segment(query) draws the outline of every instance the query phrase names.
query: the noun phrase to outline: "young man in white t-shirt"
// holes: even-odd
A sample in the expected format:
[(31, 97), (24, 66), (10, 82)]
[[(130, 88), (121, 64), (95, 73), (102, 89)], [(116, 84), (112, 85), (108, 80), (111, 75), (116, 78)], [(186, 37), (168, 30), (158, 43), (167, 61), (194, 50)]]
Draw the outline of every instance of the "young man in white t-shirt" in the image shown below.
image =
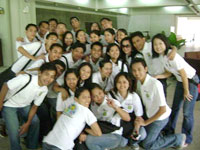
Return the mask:
[[(146, 42), (146, 40), (142, 32), (138, 31), (136, 31), (130, 35), (131, 41), (131, 43), (134, 49), (133, 52), (133, 57), (138, 58), (143, 58), (145, 61), (148, 67), (148, 73), (152, 76), (156, 77), (162, 84), (164, 88), (165, 96), (166, 94), (167, 83), (166, 80), (168, 78), (157, 78), (156, 76), (161, 74), (165, 72), (164, 65), (160, 63), (157, 63), (159, 59), (160, 58), (154, 58), (153, 60), (152, 53), (152, 46), (151, 42)], [(175, 56), (176, 52), (176, 48), (174, 47), (172, 47), (172, 51), (173, 52), (169, 53), (168, 58), (171, 60), (173, 60)]]
[(46, 38), (46, 36), (49, 32), (49, 23), (46, 21), (41, 21), (38, 26), (39, 28), (38, 32), (36, 36), (37, 39), (43, 43), (45, 42)]
[[(38, 76), (30, 76), (26, 74), (17, 76), (11, 80), (4, 84), (0, 93), (0, 110), (2, 110), (3, 118), (4, 118), (9, 137), (11, 150), (21, 150), (20, 141), (20, 136), (27, 132), (26, 140), (26, 144), (27, 148), (33, 149), (37, 149), (38, 145), (39, 125), (39, 120), (35, 114), (38, 107), (42, 102), (48, 91), (47, 86), (54, 81), (57, 72), (54, 64), (46, 63), (40, 67), (40, 71)], [(20, 128), (19, 124), (18, 115), (20, 115), (24, 123)], [(33, 102), (33, 105), (30, 104)]]
[(134, 77), (138, 80), (138, 85), (144, 107), (146, 112), (147, 118), (145, 121), (142, 117), (136, 119), (136, 121), (140, 126), (144, 126), (146, 130), (147, 134), (147, 137), (142, 142), (142, 146), (146, 149), (150, 150), (159, 149), (170, 147), (183, 147), (186, 139), (186, 135), (184, 134), (173, 134), (165, 136), (160, 134), (161, 130), (165, 127), (169, 119), (170, 114), (171, 110), (167, 104), (165, 98), (162, 84), (156, 79), (147, 74), (147, 66), (144, 60), (140, 58), (136, 58), (131, 64), (132, 73)]
[(4, 82), (6, 82), (11, 79), (15, 77), (19, 72), (24, 70), (28, 68), (34, 61), (41, 59), (45, 59), (45, 52), (46, 54), (49, 50), (50, 46), (54, 43), (56, 43), (58, 37), (56, 33), (49, 33), (47, 36), (47, 38), (45, 44), (40, 42), (36, 42), (20, 46), (18, 49), (21, 53), (23, 56), (16, 60), (12, 65), (12, 66), (5, 70), (6, 71), (1, 72), (0, 77), (0, 90), (3, 85)]
[(82, 63), (83, 59), (84, 53), (86, 50), (85, 44), (77, 42), (73, 44), (72, 47), (72, 51), (70, 53), (64, 54), (63, 55), (61, 58), (61, 59), (66, 65), (66, 69), (69, 68), (76, 68)]
[(26, 34), (24, 38), (20, 37), (19, 36), (16, 40), (16, 48), (18, 56), (18, 58), (22, 56), (22, 55), (19, 51), (18, 53), (18, 48), (23, 45), (39, 41), (36, 39), (36, 34), (38, 30), (37, 25), (33, 24), (28, 24), (25, 28), (26, 32), (25, 32)]
[[(74, 99), (75, 100), (70, 103), (72, 104), (69, 103), (62, 114), (57, 121), (54, 127), (50, 133), (44, 138), (43, 142), (43, 150), (48, 150), (52, 149), (57, 150), (71, 150), (74, 146), (74, 141), (79, 135), (83, 129), (85, 132), (94, 136), (101, 136), (102, 134), (100, 129), (97, 123), (97, 120), (93, 113), (87, 108), (89, 107), (91, 100), (91, 98), (89, 90), (83, 87), (80, 87), (82, 88), (77, 89), (75, 93)], [(86, 123), (90, 128), (91, 129), (87, 128), (85, 130), (84, 127), (85, 127)]]
[(112, 63), (108, 60), (102, 60), (101, 62), (100, 60), (99, 67), (99, 72), (94, 73), (92, 77), (92, 82), (95, 83), (99, 84), (106, 92), (112, 89), (113, 87), (111, 83), (111, 81), (110, 77), (112, 73)]

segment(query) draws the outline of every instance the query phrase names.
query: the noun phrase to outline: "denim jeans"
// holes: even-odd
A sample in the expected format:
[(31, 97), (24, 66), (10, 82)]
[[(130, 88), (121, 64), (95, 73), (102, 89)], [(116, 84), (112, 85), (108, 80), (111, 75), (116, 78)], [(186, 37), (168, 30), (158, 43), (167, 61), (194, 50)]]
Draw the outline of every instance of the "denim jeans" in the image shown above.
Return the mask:
[(139, 143), (145, 139), (147, 135), (146, 131), (144, 127), (140, 127), (139, 132), (139, 134), (142, 136), (137, 140), (133, 140), (132, 139), (131, 144), (134, 144)]
[(145, 127), (147, 133), (147, 137), (141, 142), (141, 146), (145, 148), (147, 150), (159, 150), (163, 148), (174, 147), (180, 146), (182, 142), (183, 135), (181, 134), (173, 134), (165, 136), (161, 135), (160, 133), (163, 128), (164, 128), (168, 121), (168, 117), (167, 119), (154, 121), (154, 122)]
[(56, 146), (45, 143), (43, 143), (42, 150), (62, 150), (57, 147)]
[(118, 147), (122, 147), (126, 146), (126, 145), (128, 142), (129, 141), (120, 135), (116, 134), (102, 134), (102, 136), (96, 136), (88, 135), (86, 139), (86, 144), (89, 150), (105, 150), (106, 148), (111, 149)]
[[(8, 131), (8, 134), (10, 142), (11, 150), (21, 150), (20, 141), (19, 129), (19, 125), (18, 114), (23, 119), (22, 121), (26, 122), (28, 118), (28, 116), (31, 106), (22, 107), (20, 108), (8, 107), (4, 106), (3, 109), (3, 117), (5, 121), (6, 127)], [(32, 120), (31, 124), (29, 127), (26, 138), (26, 144), (27, 148), (32, 149), (36, 149), (38, 146), (39, 125), (39, 120), (37, 117), (37, 115), (35, 115)]]
[[(174, 97), (172, 108), (172, 112), (170, 118), (170, 119), (165, 129), (166, 129), (166, 131), (173, 133), (175, 132), (176, 125), (178, 118), (179, 112), (183, 104), (183, 118), (182, 129), (182, 133), (186, 134), (186, 143), (190, 144), (192, 141), (192, 134), (194, 123), (194, 118), (193, 114), (195, 103), (197, 99), (198, 95), (198, 90), (197, 85), (191, 82), (189, 82), (189, 89), (190, 93), (193, 97), (192, 101), (184, 100), (183, 93), (184, 95), (183, 83), (181, 82), (177, 82)], [(194, 78), (194, 80), (198, 83), (199, 80), (197, 74)]]

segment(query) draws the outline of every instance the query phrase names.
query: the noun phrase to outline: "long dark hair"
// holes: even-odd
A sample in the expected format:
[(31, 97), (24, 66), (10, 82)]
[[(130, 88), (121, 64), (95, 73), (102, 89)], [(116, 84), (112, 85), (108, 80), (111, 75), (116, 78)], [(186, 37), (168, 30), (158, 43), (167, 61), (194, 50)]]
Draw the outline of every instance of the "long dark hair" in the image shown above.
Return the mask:
[[(66, 78), (68, 74), (72, 73), (76, 75), (75, 76), (79, 79), (78, 73), (77, 73), (76, 69), (69, 69), (65, 72), (64, 79), (64, 87), (67, 91), (70, 97), (71, 95), (69, 91), (70, 88), (69, 87), (66, 82)], [(77, 82), (77, 86), (78, 88), (78, 84)]]
[(66, 48), (70, 47), (66, 45), (65, 42), (65, 38), (67, 34), (71, 34), (72, 36), (72, 40), (73, 40), (71, 45), (69, 46), (72, 46), (74, 42), (74, 38), (72, 32), (70, 31), (66, 31), (63, 35), (63, 41), (62, 39), (64, 51), (66, 51)]
[[(91, 74), (89, 78), (84, 81), (84, 87), (88, 87), (88, 84), (89, 86), (92, 82), (92, 76), (93, 68), (91, 64), (87, 62), (83, 62), (82, 65), (81, 63), (77, 69), (78, 76), (80, 77), (80, 69), (85, 66), (88, 66), (91, 70)], [(80, 82), (81, 80), (79, 77), (78, 86), (80, 86)]]
[(117, 87), (117, 83), (120, 77), (123, 76), (128, 80), (129, 84), (128, 92), (132, 93), (132, 91), (133, 93), (135, 89), (134, 89), (133, 85), (133, 81), (129, 73), (125, 72), (121, 72), (117, 74), (114, 80), (114, 87), (113, 91), (114, 91), (116, 95), (118, 90)]
[(155, 44), (153, 44), (155, 39), (159, 39), (164, 42), (164, 43), (166, 47), (166, 51), (165, 49), (164, 55), (168, 55), (167, 54), (170, 48), (170, 44), (168, 39), (167, 38), (164, 34), (159, 34), (161, 33), (157, 34), (152, 38), (152, 55), (153, 53), (152, 57), (154, 58), (159, 57), (159, 54), (155, 52), (154, 45)]

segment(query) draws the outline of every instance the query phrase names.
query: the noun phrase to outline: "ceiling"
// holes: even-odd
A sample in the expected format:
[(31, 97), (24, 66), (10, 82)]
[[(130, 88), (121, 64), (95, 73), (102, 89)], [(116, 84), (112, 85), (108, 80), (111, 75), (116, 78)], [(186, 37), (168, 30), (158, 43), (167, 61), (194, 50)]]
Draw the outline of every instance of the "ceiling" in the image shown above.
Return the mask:
[(113, 14), (123, 14), (127, 15), (142, 14), (174, 14), (195, 15), (200, 15), (200, 0), (36, 0), (36, 4), (41, 5), (41, 4), (46, 5), (51, 5), (64, 8), (68, 8), (91, 11), (112, 13)]

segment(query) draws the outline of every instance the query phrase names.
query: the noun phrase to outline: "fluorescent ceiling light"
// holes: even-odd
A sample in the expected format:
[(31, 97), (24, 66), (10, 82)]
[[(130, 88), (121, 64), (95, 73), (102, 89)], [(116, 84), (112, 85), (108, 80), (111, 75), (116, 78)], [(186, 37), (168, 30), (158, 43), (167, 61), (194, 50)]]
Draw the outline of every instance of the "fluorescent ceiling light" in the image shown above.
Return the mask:
[(125, 2), (126, 4), (128, 0), (106, 0), (107, 3), (113, 6), (120, 6), (125, 4)]
[(88, 4), (89, 2), (89, 0), (76, 0), (77, 3), (84, 4)]
[(122, 13), (128, 13), (128, 8), (121, 8), (118, 10)]
[(165, 10), (171, 12), (178, 12), (182, 10), (183, 8), (184, 10), (184, 6), (170, 6), (168, 7), (164, 7)]

